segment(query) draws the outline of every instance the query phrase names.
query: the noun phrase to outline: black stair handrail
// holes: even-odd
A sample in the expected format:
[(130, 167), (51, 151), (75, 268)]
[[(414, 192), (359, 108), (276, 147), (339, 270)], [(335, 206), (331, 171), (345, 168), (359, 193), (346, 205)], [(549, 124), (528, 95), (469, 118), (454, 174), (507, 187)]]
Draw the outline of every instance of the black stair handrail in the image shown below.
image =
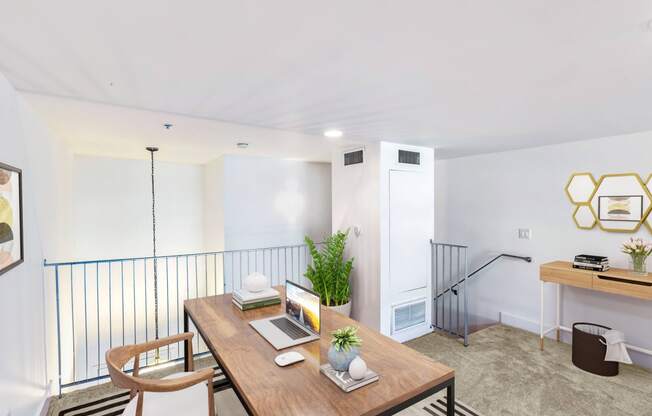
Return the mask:
[(457, 286), (463, 282), (467, 279), (472, 277), (496, 261), (502, 258), (510, 258), (524, 261), (530, 263), (532, 262), (532, 257), (528, 256), (521, 256), (503, 253), (496, 256), (471, 273), (467, 276), (437, 295), (434, 299), (435, 300), (442, 296), (447, 292), (451, 291), (457, 296), (458, 292)]

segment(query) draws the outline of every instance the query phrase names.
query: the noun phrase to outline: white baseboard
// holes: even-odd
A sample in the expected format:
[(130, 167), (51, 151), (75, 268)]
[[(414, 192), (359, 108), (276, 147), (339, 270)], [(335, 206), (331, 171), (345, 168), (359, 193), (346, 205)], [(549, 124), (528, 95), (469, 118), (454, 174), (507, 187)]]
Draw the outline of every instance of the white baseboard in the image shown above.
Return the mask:
[(40, 407), (40, 411), (34, 416), (46, 416), (48, 412), (49, 408), (49, 405), (52, 398), (52, 392), (53, 382), (54, 381), (50, 380), (47, 385), (46, 388), (42, 402)]
[(48, 412), (49, 408), (49, 405), (52, 398), (52, 396), (50, 396), (45, 398), (41, 406), (41, 410), (38, 412), (36, 416), (46, 416)]
[(428, 325), (420, 325), (420, 326), (393, 334), (391, 338), (401, 343), (403, 343), (430, 333), (433, 332), (432, 328)]
[[(539, 334), (540, 329), (539, 326), (540, 325), (538, 321), (531, 319), (511, 314), (507, 312), (502, 312), (502, 310), (499, 314), (499, 322), (505, 325), (515, 327), (532, 333)], [(555, 325), (552, 323), (544, 323), (544, 330), (552, 327)], [(549, 334), (548, 337), (552, 337)]]

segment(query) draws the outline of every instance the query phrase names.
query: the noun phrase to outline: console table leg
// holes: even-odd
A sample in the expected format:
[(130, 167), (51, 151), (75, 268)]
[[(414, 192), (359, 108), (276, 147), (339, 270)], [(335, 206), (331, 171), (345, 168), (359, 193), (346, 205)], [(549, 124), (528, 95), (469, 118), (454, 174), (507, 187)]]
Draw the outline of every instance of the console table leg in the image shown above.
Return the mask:
[(557, 310), (556, 313), (556, 341), (560, 343), (560, 338), (561, 316), (561, 284), (557, 284), (556, 305)]
[(539, 302), (539, 339), (541, 351), (543, 351), (543, 281), (542, 279), (539, 283), (539, 292), (540, 290), (539, 297), (540, 297)]
[(542, 352), (544, 349), (544, 281), (541, 280), (540, 283), (540, 348)]

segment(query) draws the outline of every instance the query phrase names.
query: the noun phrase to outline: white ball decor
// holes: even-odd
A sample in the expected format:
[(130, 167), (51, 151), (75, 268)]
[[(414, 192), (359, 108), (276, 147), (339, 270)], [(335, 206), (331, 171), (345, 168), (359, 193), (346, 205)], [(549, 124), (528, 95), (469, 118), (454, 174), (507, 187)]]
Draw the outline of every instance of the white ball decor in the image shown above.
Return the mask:
[(269, 282), (267, 277), (261, 273), (257, 272), (253, 272), (246, 277), (244, 281), (244, 287), (246, 291), (253, 292), (259, 292), (269, 287)]
[(348, 371), (350, 376), (355, 380), (359, 380), (365, 377), (367, 370), (367, 366), (365, 361), (358, 356), (353, 360), (351, 362)]

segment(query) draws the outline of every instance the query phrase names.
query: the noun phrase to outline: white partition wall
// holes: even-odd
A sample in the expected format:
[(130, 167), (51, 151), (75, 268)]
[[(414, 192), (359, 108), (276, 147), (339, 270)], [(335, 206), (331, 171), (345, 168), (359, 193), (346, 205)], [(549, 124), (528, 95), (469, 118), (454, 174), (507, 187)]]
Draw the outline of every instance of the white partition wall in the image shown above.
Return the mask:
[(354, 270), (352, 275), (353, 317), (400, 341), (411, 339), (430, 331), (431, 317), (430, 241), (434, 230), (434, 149), (382, 142), (359, 149), (350, 149), (336, 153), (333, 158), (333, 230), (351, 229), (346, 255), (355, 257)]

